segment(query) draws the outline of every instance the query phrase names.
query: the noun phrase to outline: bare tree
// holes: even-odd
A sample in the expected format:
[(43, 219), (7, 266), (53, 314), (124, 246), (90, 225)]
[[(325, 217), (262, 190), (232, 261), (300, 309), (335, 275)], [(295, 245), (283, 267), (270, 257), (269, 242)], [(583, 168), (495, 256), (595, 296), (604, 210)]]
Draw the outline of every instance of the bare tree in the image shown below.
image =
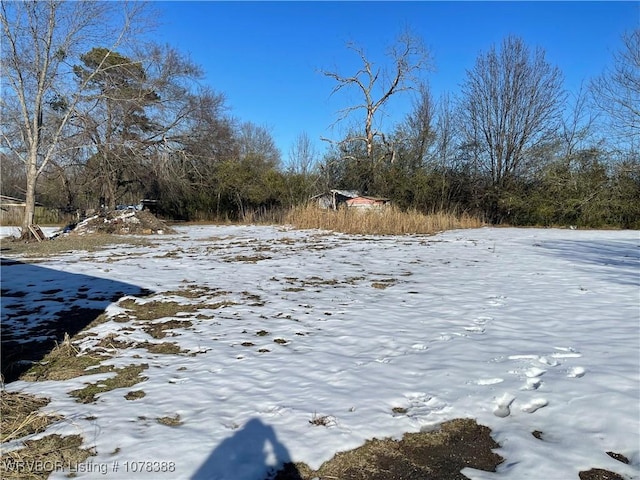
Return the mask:
[(362, 187), (365, 192), (371, 184), (371, 178), (376, 160), (374, 149), (376, 139), (381, 140), (383, 144), (387, 143), (384, 133), (375, 127), (375, 121), (393, 96), (413, 88), (417, 85), (419, 76), (430, 67), (430, 57), (421, 40), (407, 31), (399, 36), (395, 44), (388, 50), (387, 55), (389, 62), (388, 66), (376, 66), (369, 58), (363, 48), (351, 43), (346, 46), (355, 52), (360, 58), (362, 66), (354, 75), (344, 75), (334, 71), (322, 71), (324, 75), (332, 79), (337, 83), (332, 91), (332, 95), (344, 89), (355, 89), (362, 98), (360, 103), (342, 109), (339, 114), (338, 122), (350, 117), (357, 112), (363, 112), (362, 127), (362, 134), (349, 136), (340, 143), (364, 142), (366, 149), (367, 173), (364, 178)]
[(522, 173), (526, 164), (528, 150), (558, 126), (560, 110), (564, 97), (561, 71), (546, 61), (544, 50), (537, 48), (532, 54), (521, 38), (509, 36), (503, 42), (499, 51), (494, 47), (477, 58), (474, 68), (467, 71), (467, 77), (462, 89), (462, 100), (461, 107), (463, 118), (462, 126), (466, 144), (472, 146), (477, 161), (490, 177), (492, 186), (502, 188), (510, 180)]
[(275, 143), (269, 128), (265, 126), (260, 126), (248, 121), (241, 124), (238, 131), (238, 137), (239, 155), (241, 161), (249, 160), (263, 164), (267, 167), (274, 168), (280, 165), (281, 154)]
[(563, 148), (563, 154), (565, 159), (569, 159), (576, 151), (587, 147), (587, 143), (592, 136), (595, 117), (594, 113), (589, 107), (587, 91), (581, 86), (577, 93), (570, 95), (570, 104), (562, 121), (559, 131), (559, 135)]
[(215, 174), (215, 165), (225, 159), (238, 157), (238, 148), (234, 122), (226, 114), (225, 96), (210, 89), (204, 88), (189, 96), (188, 111), (183, 120), (176, 125), (157, 147), (157, 161), (153, 164), (158, 176), (169, 182), (176, 180), (186, 180), (195, 187), (211, 187)]
[[(118, 3), (85, 1), (69, 2), (54, 0), (43, 1), (1, 2), (2, 44), (2, 111), (3, 123), (2, 144), (22, 160), (26, 167), (26, 205), (22, 226), (23, 236), (27, 236), (33, 219), (37, 179), (52, 159), (61, 153), (61, 139), (70, 120), (74, 116), (83, 91), (97, 72), (103, 68), (106, 56), (80, 84), (73, 83), (69, 60), (77, 57), (84, 47), (101, 43), (110, 45), (108, 52), (127, 39), (133, 34), (144, 3)], [(120, 25), (114, 25), (114, 18), (122, 18)], [(119, 17), (112, 15), (116, 10), (121, 13)]]
[(301, 132), (296, 138), (289, 152), (289, 169), (292, 173), (299, 174), (303, 176), (308, 176), (317, 160), (317, 154), (309, 136), (306, 132)]
[(638, 139), (640, 135), (640, 29), (636, 29), (623, 35), (622, 40), (623, 44), (621, 49), (614, 54), (612, 68), (606, 71), (591, 83), (594, 102), (599, 109), (606, 114), (606, 118), (610, 121), (613, 133), (617, 140), (629, 143), (632, 150), (639, 148)]
[[(413, 109), (406, 117), (404, 122), (397, 128), (395, 138), (404, 145), (404, 152), (403, 166), (411, 173), (424, 166), (428, 160), (430, 150), (433, 145), (436, 138), (434, 126), (434, 122), (436, 106), (428, 84), (421, 84), (416, 88), (417, 94), (413, 102)], [(391, 161), (395, 162), (395, 155), (391, 157)]]
[(441, 177), (440, 190), (440, 209), (444, 211), (446, 203), (450, 200), (449, 186), (451, 185), (450, 173), (455, 166), (455, 151), (458, 132), (457, 131), (455, 106), (452, 101), (449, 93), (447, 92), (440, 95), (437, 105), (435, 116), (435, 129), (434, 162), (440, 172)]
[(443, 168), (453, 160), (454, 154), (457, 131), (455, 106), (449, 93), (445, 92), (440, 97), (437, 103), (435, 131), (436, 135), (435, 146), (436, 153), (435, 154), (437, 161)]

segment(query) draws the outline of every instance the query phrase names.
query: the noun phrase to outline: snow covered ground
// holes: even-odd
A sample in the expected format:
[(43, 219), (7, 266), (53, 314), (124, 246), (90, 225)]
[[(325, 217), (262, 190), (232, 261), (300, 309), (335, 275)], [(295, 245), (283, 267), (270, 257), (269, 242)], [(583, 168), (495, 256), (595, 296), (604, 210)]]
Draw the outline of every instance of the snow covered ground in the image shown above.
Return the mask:
[[(120, 348), (108, 365), (148, 364), (145, 381), (129, 388), (102, 393), (96, 403), (80, 404), (67, 393), (114, 374), (91, 375), (60, 382), (13, 382), (5, 388), (52, 398), (45, 410), (64, 415), (66, 420), (50, 427), (45, 434), (80, 434), (99, 454), (90, 461), (109, 470), (77, 473), (77, 478), (155, 478), (257, 480), (281, 461), (303, 461), (315, 469), (339, 451), (355, 448), (371, 437), (397, 437), (458, 417), (472, 417), (491, 428), (505, 461), (494, 474), (466, 468), (462, 473), (473, 479), (577, 479), (579, 471), (597, 467), (637, 479), (640, 462), (640, 239), (639, 231), (583, 231), (544, 229), (482, 229), (446, 232), (435, 236), (368, 237), (250, 226), (179, 226), (177, 235), (151, 236), (153, 246), (115, 247), (99, 252), (70, 252), (33, 265), (2, 266), (2, 289), (28, 289), (28, 297), (3, 299), (2, 318), (21, 302), (33, 301), (51, 286), (71, 294), (105, 280), (152, 290), (154, 294), (137, 302), (175, 301), (196, 306), (172, 317), (192, 324), (170, 331), (168, 339), (191, 354), (153, 354), (142, 348)], [(124, 341), (155, 341), (134, 322), (109, 322), (96, 326), (81, 346), (88, 349), (111, 332)], [(173, 462), (173, 472), (132, 474), (134, 462)], [(155, 418), (180, 416), (181, 425), (171, 427), (155, 422)], [(123, 395), (132, 390), (144, 390), (145, 397), (128, 401)], [(631, 462), (628, 466), (605, 454), (610, 451), (625, 455)], [(127, 312), (117, 303), (108, 303), (109, 316)], [(327, 416), (328, 426), (312, 425), (313, 417)], [(175, 292), (200, 290), (195, 299)], [(96, 305), (84, 294), (78, 306)], [(50, 478), (66, 478), (62, 470)], [(542, 441), (531, 434), (542, 431)], [(28, 278), (20, 271), (31, 267)]]
[[(15, 237), (20, 236), (21, 231), (21, 227), (15, 226), (0, 226), (0, 238)], [(55, 232), (59, 231), (61, 228), (55, 227), (45, 226), (47, 227), (41, 227), (41, 229), (45, 235), (50, 236)]]

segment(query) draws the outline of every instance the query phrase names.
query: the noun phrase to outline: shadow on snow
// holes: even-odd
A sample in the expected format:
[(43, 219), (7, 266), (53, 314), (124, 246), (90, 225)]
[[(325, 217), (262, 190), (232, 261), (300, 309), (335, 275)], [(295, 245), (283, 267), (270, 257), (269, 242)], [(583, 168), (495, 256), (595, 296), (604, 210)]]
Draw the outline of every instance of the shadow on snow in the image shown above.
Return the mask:
[(146, 296), (152, 292), (137, 286), (121, 282), (80, 274), (69, 273), (23, 262), (2, 258), (0, 264), (1, 295), (0, 300), (1, 309), (0, 324), (1, 352), (1, 372), (5, 382), (14, 381), (34, 363), (40, 361), (56, 344), (64, 339), (65, 333), (72, 337), (88, 325), (104, 312), (107, 306), (125, 296)]
[[(252, 418), (239, 430), (220, 444), (216, 448), (191, 478), (191, 480), (238, 479), (267, 479), (274, 478), (292, 480), (302, 479), (291, 461), (288, 450), (277, 438), (274, 429), (257, 418)], [(286, 473), (282, 472), (283, 466)]]
[(617, 283), (634, 286), (640, 286), (640, 237), (637, 241), (629, 240), (620, 240), (616, 241), (610, 240), (568, 240), (543, 242), (542, 247), (550, 250), (555, 254), (578, 265), (588, 265), (590, 270), (596, 269), (598, 273), (604, 274)]

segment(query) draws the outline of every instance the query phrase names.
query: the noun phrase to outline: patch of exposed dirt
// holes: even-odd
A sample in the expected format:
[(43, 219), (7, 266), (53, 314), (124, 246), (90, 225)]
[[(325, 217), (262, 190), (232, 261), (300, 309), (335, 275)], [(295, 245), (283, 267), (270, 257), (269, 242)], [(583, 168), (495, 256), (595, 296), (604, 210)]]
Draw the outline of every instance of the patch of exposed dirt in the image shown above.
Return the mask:
[(146, 380), (148, 378), (140, 375), (143, 371), (149, 367), (146, 363), (141, 365), (132, 365), (114, 370), (117, 374), (115, 376), (96, 383), (88, 384), (83, 388), (70, 392), (71, 396), (76, 397), (77, 401), (81, 403), (91, 403), (96, 401), (96, 395), (119, 388), (125, 388), (130, 387)]
[(125, 399), (130, 400), (136, 400), (142, 398), (146, 396), (145, 392), (141, 390), (136, 390), (138, 391), (131, 391), (127, 393), (124, 397)]
[(230, 294), (231, 292), (225, 290), (192, 284), (190, 285), (181, 287), (179, 290), (168, 291), (162, 293), (166, 296), (172, 296), (170, 295), (179, 296), (185, 298), (194, 299), (211, 298)]
[(173, 427), (181, 425), (183, 423), (181, 419), (179, 414), (174, 414), (176, 415), (169, 417), (171, 416), (160, 417), (156, 419), (157, 422), (163, 425), (169, 426)]
[(610, 451), (607, 451), (606, 454), (610, 456), (612, 458), (625, 464), (630, 464), (630, 460), (625, 456), (619, 453), (614, 452)]
[(144, 342), (135, 345), (136, 348), (145, 348), (149, 353), (156, 354), (165, 354), (174, 355), (185, 354), (189, 353), (188, 350), (181, 349), (179, 345), (175, 343), (169, 342), (154, 343), (148, 342)]
[(468, 467), (493, 472), (504, 459), (491, 450), (500, 447), (491, 437), (489, 428), (478, 424), (473, 419), (456, 419), (443, 423), (437, 431), (405, 434), (400, 441), (389, 439), (375, 439), (367, 441), (364, 445), (353, 450), (336, 454), (332, 459), (324, 463), (317, 471), (313, 471), (305, 464), (288, 464), (274, 476), (276, 480), (310, 480), (314, 478), (321, 480), (330, 479), (353, 480), (464, 480), (468, 478), (461, 473), (462, 469)]
[(267, 260), (273, 258), (270, 256), (257, 254), (255, 255), (239, 255), (232, 257), (228, 257), (223, 260), (226, 262), (235, 262), (252, 263), (256, 263), (260, 261)]
[(201, 308), (205, 308), (205, 305), (182, 304), (171, 301), (158, 301), (156, 300), (144, 302), (139, 302), (131, 298), (120, 301), (119, 306), (125, 309), (139, 321), (147, 321), (154, 320), (166, 317), (171, 317), (175, 316), (179, 313), (193, 313)]
[(170, 320), (165, 322), (159, 323), (149, 323), (143, 326), (143, 330), (148, 334), (155, 339), (161, 339), (167, 335), (166, 331), (171, 330), (185, 328), (192, 326), (192, 322), (187, 320), (183, 321), (175, 320)]
[[(55, 468), (60, 465), (73, 465), (83, 462), (90, 456), (95, 455), (94, 451), (79, 448), (83, 442), (82, 437), (78, 435), (63, 437), (59, 435), (50, 435), (36, 440), (29, 440), (22, 442), (23, 447), (9, 452), (3, 452), (0, 464), (0, 477), (4, 479), (46, 479)], [(50, 414), (44, 414), (38, 411), (49, 403), (49, 399), (34, 396), (30, 394), (15, 392), (8, 392), (3, 390), (0, 394), (0, 439), (2, 443), (45, 431), (49, 425), (64, 419), (62, 415)]]
[(123, 340), (117, 337), (117, 333), (110, 333), (95, 344), (95, 350), (101, 352), (110, 350), (114, 349), (118, 350), (122, 349), (133, 348), (136, 342)]
[[(607, 470), (598, 468), (594, 468), (589, 470), (579, 472), (579, 480), (624, 480), (624, 477), (614, 472)], [(625, 456), (619, 453), (608, 451), (605, 453), (612, 458), (622, 463), (626, 464), (630, 464), (630, 460)]]
[(622, 476), (614, 472), (598, 468), (594, 468), (587, 471), (583, 471), (579, 472), (579, 480), (625, 480)]

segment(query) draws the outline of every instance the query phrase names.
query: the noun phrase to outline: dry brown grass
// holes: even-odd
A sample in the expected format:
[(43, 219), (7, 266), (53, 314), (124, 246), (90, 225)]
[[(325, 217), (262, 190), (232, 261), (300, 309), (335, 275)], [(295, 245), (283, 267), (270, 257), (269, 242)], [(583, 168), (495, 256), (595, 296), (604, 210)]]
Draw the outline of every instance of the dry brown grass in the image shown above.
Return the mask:
[[(4, 480), (46, 480), (52, 472), (57, 470), (68, 469), (84, 462), (91, 456), (97, 455), (93, 449), (82, 449), (83, 438), (79, 435), (73, 435), (64, 437), (54, 434), (35, 440), (23, 441), (24, 447), (19, 449), (4, 453), (0, 465), (0, 477)], [(69, 476), (74, 476), (72, 472)]]
[(292, 208), (284, 220), (298, 229), (319, 229), (352, 234), (379, 235), (432, 234), (442, 231), (456, 229), (481, 227), (484, 223), (479, 219), (465, 214), (457, 215), (445, 212), (438, 212), (426, 215), (415, 211), (404, 212), (397, 208), (391, 207), (380, 210), (359, 210), (343, 208), (336, 211), (321, 209), (315, 206), (310, 206)]
[(102, 250), (110, 246), (116, 245), (149, 246), (153, 244), (147, 239), (131, 236), (123, 236), (108, 234), (93, 234), (89, 235), (78, 235), (60, 236), (54, 239), (41, 242), (31, 242), (27, 243), (16, 239), (2, 239), (2, 245), (3, 253), (11, 255), (23, 255), (26, 257), (45, 257), (62, 254), (74, 251), (85, 251), (90, 252)]
[(161, 339), (167, 337), (167, 331), (177, 329), (186, 328), (192, 326), (192, 322), (187, 320), (183, 321), (173, 319), (168, 321), (160, 323), (148, 323), (142, 327), (145, 332), (155, 339)]
[(51, 424), (64, 418), (58, 415), (47, 415), (39, 412), (40, 408), (45, 406), (49, 403), (49, 399), (34, 396), (29, 394), (14, 392), (0, 391), (0, 442), (4, 443), (30, 434), (39, 433), (43, 431)]
[(91, 403), (96, 401), (96, 396), (102, 393), (110, 391), (119, 388), (127, 388), (149, 379), (139, 374), (149, 367), (146, 363), (141, 365), (130, 365), (126, 367), (115, 369), (116, 375), (96, 383), (88, 384), (83, 388), (69, 392), (72, 397), (76, 397), (78, 403)]
[[(388, 439), (377, 439), (369, 440), (363, 445), (350, 451), (337, 453), (333, 458), (322, 464), (316, 472), (304, 464), (286, 464), (283, 469), (276, 474), (275, 480), (292, 480), (333, 479), (366, 480), (410, 479), (417, 480), (460, 480), (468, 478), (461, 473), (462, 469), (468, 467), (495, 473), (497, 466), (505, 460), (492, 450), (501, 447), (493, 439), (489, 428), (478, 424), (472, 419), (455, 419), (442, 424), (439, 429), (430, 432), (408, 433), (400, 440)], [(328, 426), (322, 417), (314, 416), (310, 424)]]
[(114, 367), (98, 365), (109, 356), (102, 353), (92, 352), (82, 353), (75, 347), (67, 333), (63, 342), (57, 345), (45, 356), (41, 362), (36, 363), (20, 377), (21, 380), (28, 381), (35, 381), (54, 380), (61, 381), (89, 374), (102, 373), (111, 371)]
[(157, 300), (142, 302), (130, 298), (120, 301), (119, 306), (127, 310), (130, 316), (134, 316), (139, 321), (148, 321), (168, 317), (173, 317), (180, 313), (191, 313), (195, 312), (201, 308), (208, 308), (205, 304), (200, 305), (184, 304), (172, 301), (165, 301)]
[(156, 354), (162, 354), (173, 355), (186, 354), (190, 351), (181, 349), (179, 345), (175, 343), (171, 342), (163, 342), (159, 343), (143, 342), (135, 345), (136, 348), (145, 348), (149, 353)]
[(182, 423), (183, 423), (179, 414), (174, 414), (176, 415), (169, 417), (171, 416), (160, 417), (156, 419), (157, 422), (163, 425), (169, 426), (173, 427), (182, 425)]
[[(90, 450), (81, 449), (82, 439), (79, 435), (63, 437), (59, 435), (49, 435), (39, 439), (22, 441), (22, 448), (2, 453), (2, 460), (0, 464), (0, 478), (9, 480), (42, 479), (48, 478), (50, 473), (57, 468), (82, 462), (95, 453)], [(63, 419), (61, 415), (41, 413), (40, 409), (49, 403), (49, 399), (34, 396), (26, 393), (1, 391), (0, 396), (0, 442), (4, 443), (30, 435), (44, 432), (48, 426)]]
[(145, 392), (141, 390), (137, 390), (135, 391), (131, 391), (124, 395), (124, 398), (128, 400), (136, 400), (142, 398), (146, 396)]

